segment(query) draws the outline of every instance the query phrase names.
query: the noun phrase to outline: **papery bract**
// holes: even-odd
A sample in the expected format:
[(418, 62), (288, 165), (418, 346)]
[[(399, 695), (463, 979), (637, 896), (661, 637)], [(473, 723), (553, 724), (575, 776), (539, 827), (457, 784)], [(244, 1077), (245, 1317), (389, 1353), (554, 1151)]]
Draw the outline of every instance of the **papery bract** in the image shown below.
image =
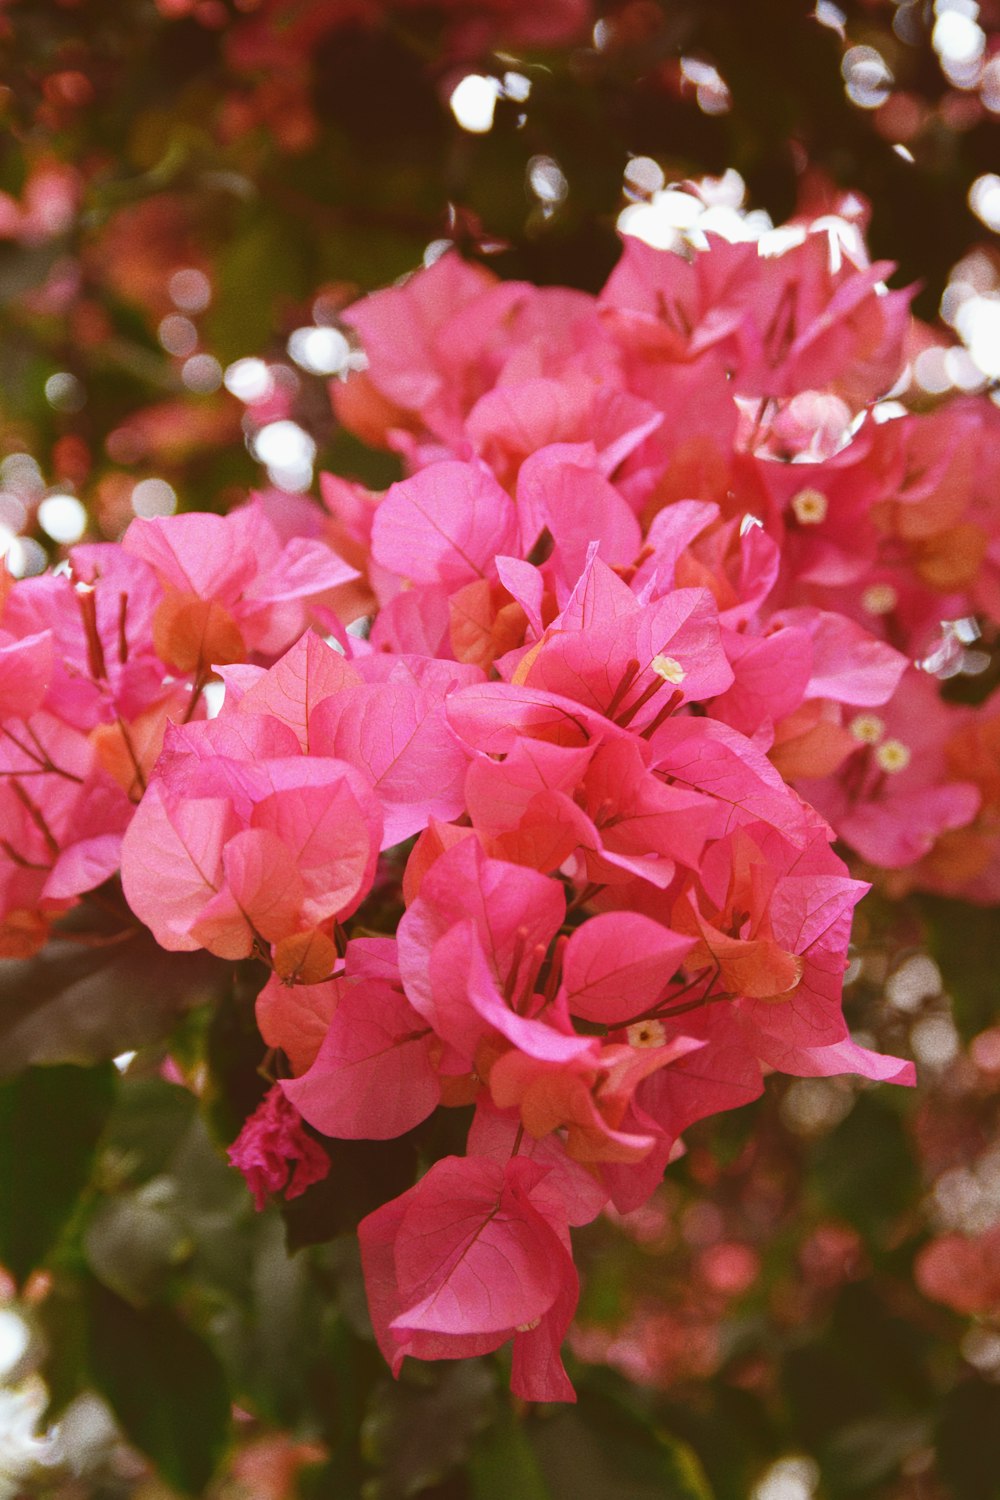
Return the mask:
[(356, 1139), (388, 1139), (414, 1127), (436, 1107), (441, 1093), (433, 1063), (435, 1040), (431, 1030), (398, 989), (385, 981), (369, 980), (356, 983), (340, 979), (334, 1014), (310, 1070), (281, 1086), (307, 1122), (327, 1135)]
[[(504, 1166), (486, 1158), (447, 1158), (436, 1163), (410, 1192), (362, 1220), (359, 1230), (369, 1303), (379, 1344), (396, 1374), (406, 1354), (433, 1359), (487, 1352), (515, 1338), (516, 1392), (530, 1400), (573, 1399), (570, 1385), (548, 1339), (532, 1339), (532, 1326), (550, 1317), (557, 1325), (553, 1344), (561, 1338), (576, 1301), (577, 1279), (560, 1230), (533, 1204), (531, 1191), (545, 1174), (536, 1164), (515, 1157)], [(519, 1357), (518, 1340), (530, 1341)]]

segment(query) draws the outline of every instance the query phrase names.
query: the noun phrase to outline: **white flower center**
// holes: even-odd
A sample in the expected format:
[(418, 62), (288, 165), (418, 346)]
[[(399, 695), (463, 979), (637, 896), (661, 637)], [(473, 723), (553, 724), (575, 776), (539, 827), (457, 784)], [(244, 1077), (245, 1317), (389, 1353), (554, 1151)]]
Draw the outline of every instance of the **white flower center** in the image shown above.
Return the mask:
[(816, 525), (823, 522), (828, 512), (828, 498), (824, 493), (814, 488), (804, 488), (795, 494), (791, 502), (791, 507), (798, 522), (803, 525)]
[(629, 1044), (636, 1048), (654, 1048), (662, 1046), (666, 1040), (666, 1031), (662, 1022), (654, 1019), (634, 1023), (626, 1028), (626, 1033)]
[(658, 653), (651, 662), (651, 668), (654, 673), (673, 685), (679, 685), (685, 680), (686, 672), (675, 658)]

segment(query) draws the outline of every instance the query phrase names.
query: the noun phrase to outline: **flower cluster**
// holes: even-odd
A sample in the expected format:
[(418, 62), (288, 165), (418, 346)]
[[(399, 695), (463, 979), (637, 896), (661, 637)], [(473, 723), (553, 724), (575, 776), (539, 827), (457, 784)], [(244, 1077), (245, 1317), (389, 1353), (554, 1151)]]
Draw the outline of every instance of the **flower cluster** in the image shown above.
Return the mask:
[(270, 661), (301, 635), (307, 623), (306, 601), (334, 595), (355, 573), (317, 539), (283, 536), (260, 500), (226, 516), (196, 515), (134, 522), (122, 544), (81, 544), (54, 573), (14, 582), (5, 573), (0, 591), (0, 957), (27, 957), (44, 943), (52, 920), (118, 872), (123, 837), (171, 726), (173, 732), (204, 711), (202, 695), (214, 668), (225, 662)]
[[(647, 1201), (692, 1122), (757, 1097), (766, 1071), (912, 1082), (912, 1066), (852, 1040), (840, 1006), (852, 910), (867, 888), (830, 847), (835, 835), (893, 877), (992, 898), (999, 878), (995, 712), (946, 704), (937, 674), (962, 668), (973, 621), (995, 619), (1000, 532), (991, 527), (993, 405), (970, 399), (924, 414), (887, 400), (915, 336), (906, 297), (830, 222), (789, 226), (772, 249), (708, 238), (681, 256), (631, 240), (601, 297), (500, 281), (451, 255), (348, 310), (369, 365), (333, 391), (341, 422), (404, 456), (408, 475), (381, 495), (326, 475), (324, 535), (285, 536), (262, 499), (224, 518), (196, 515), (133, 523), (120, 547), (75, 549), (66, 572), (9, 586), (0, 622), (4, 854), (1, 881), (7, 952), (37, 947), (53, 914), (120, 868), (126, 900), (164, 948), (262, 960), (272, 972), (256, 1003), (260, 1033), (279, 1058), (278, 1086), (232, 1149), (255, 1190), (300, 1192), (326, 1170), (314, 1135), (386, 1141), (418, 1126), (439, 1107), (475, 1106), (465, 1154), (435, 1161), (412, 1189), (368, 1215), (358, 1229), (373, 1323), (386, 1359), (464, 1357), (513, 1343), (512, 1389), (528, 1400), (573, 1399), (559, 1351), (578, 1298), (569, 1229)], [(225, 685), (221, 710), (208, 717), (203, 692), (210, 675)]]

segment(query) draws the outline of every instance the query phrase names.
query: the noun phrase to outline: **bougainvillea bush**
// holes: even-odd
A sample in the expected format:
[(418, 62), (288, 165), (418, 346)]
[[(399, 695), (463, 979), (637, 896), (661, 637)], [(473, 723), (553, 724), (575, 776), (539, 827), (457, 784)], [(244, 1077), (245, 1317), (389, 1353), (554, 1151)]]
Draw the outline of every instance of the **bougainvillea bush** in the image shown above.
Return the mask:
[(461, 1148), (424, 1152), (415, 1181), (368, 1212), (357, 1226), (369, 1315), (386, 1361), (462, 1359), (511, 1346), (511, 1389), (528, 1402), (574, 1399), (559, 1352), (579, 1299), (571, 1228), (645, 1205), (695, 1122), (755, 1099), (767, 1073), (914, 1083), (913, 1065), (853, 1039), (840, 1009), (853, 913), (872, 880), (991, 902), (997, 895), (996, 708), (946, 701), (942, 665), (959, 672), (971, 621), (997, 618), (997, 409), (981, 397), (915, 413), (891, 398), (908, 351), (926, 337), (884, 263), (868, 264), (858, 222), (796, 220), (758, 243), (700, 232), (675, 252), (630, 239), (600, 296), (499, 280), (450, 253), (344, 313), (367, 365), (331, 393), (346, 427), (403, 455), (407, 475), (381, 494), (332, 473), (322, 477), (323, 510), (272, 490), (221, 516), (199, 513), (133, 521), (120, 543), (78, 545), (52, 574), (5, 583), (2, 620), (3, 951), (26, 961), (61, 923), (94, 905), (115, 910), (112, 943), (140, 923), (167, 953), (200, 952), (265, 975), (254, 1006), (272, 1084), (229, 1148), (260, 1208), (271, 1193), (297, 1199), (332, 1171), (326, 1140), (388, 1142), (454, 1111)]

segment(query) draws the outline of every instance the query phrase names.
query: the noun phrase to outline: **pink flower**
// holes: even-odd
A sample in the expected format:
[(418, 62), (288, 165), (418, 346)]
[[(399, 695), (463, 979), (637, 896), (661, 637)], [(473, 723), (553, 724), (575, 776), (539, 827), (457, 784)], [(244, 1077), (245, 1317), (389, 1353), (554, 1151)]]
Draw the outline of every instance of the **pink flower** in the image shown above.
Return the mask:
[(270, 1194), (283, 1193), (287, 1199), (298, 1197), (312, 1184), (325, 1178), (330, 1171), (330, 1159), (321, 1146), (305, 1132), (300, 1115), (278, 1085), (273, 1085), (256, 1111), (246, 1120), (239, 1135), (228, 1151), (229, 1161), (243, 1173), (259, 1212), (263, 1209)]

